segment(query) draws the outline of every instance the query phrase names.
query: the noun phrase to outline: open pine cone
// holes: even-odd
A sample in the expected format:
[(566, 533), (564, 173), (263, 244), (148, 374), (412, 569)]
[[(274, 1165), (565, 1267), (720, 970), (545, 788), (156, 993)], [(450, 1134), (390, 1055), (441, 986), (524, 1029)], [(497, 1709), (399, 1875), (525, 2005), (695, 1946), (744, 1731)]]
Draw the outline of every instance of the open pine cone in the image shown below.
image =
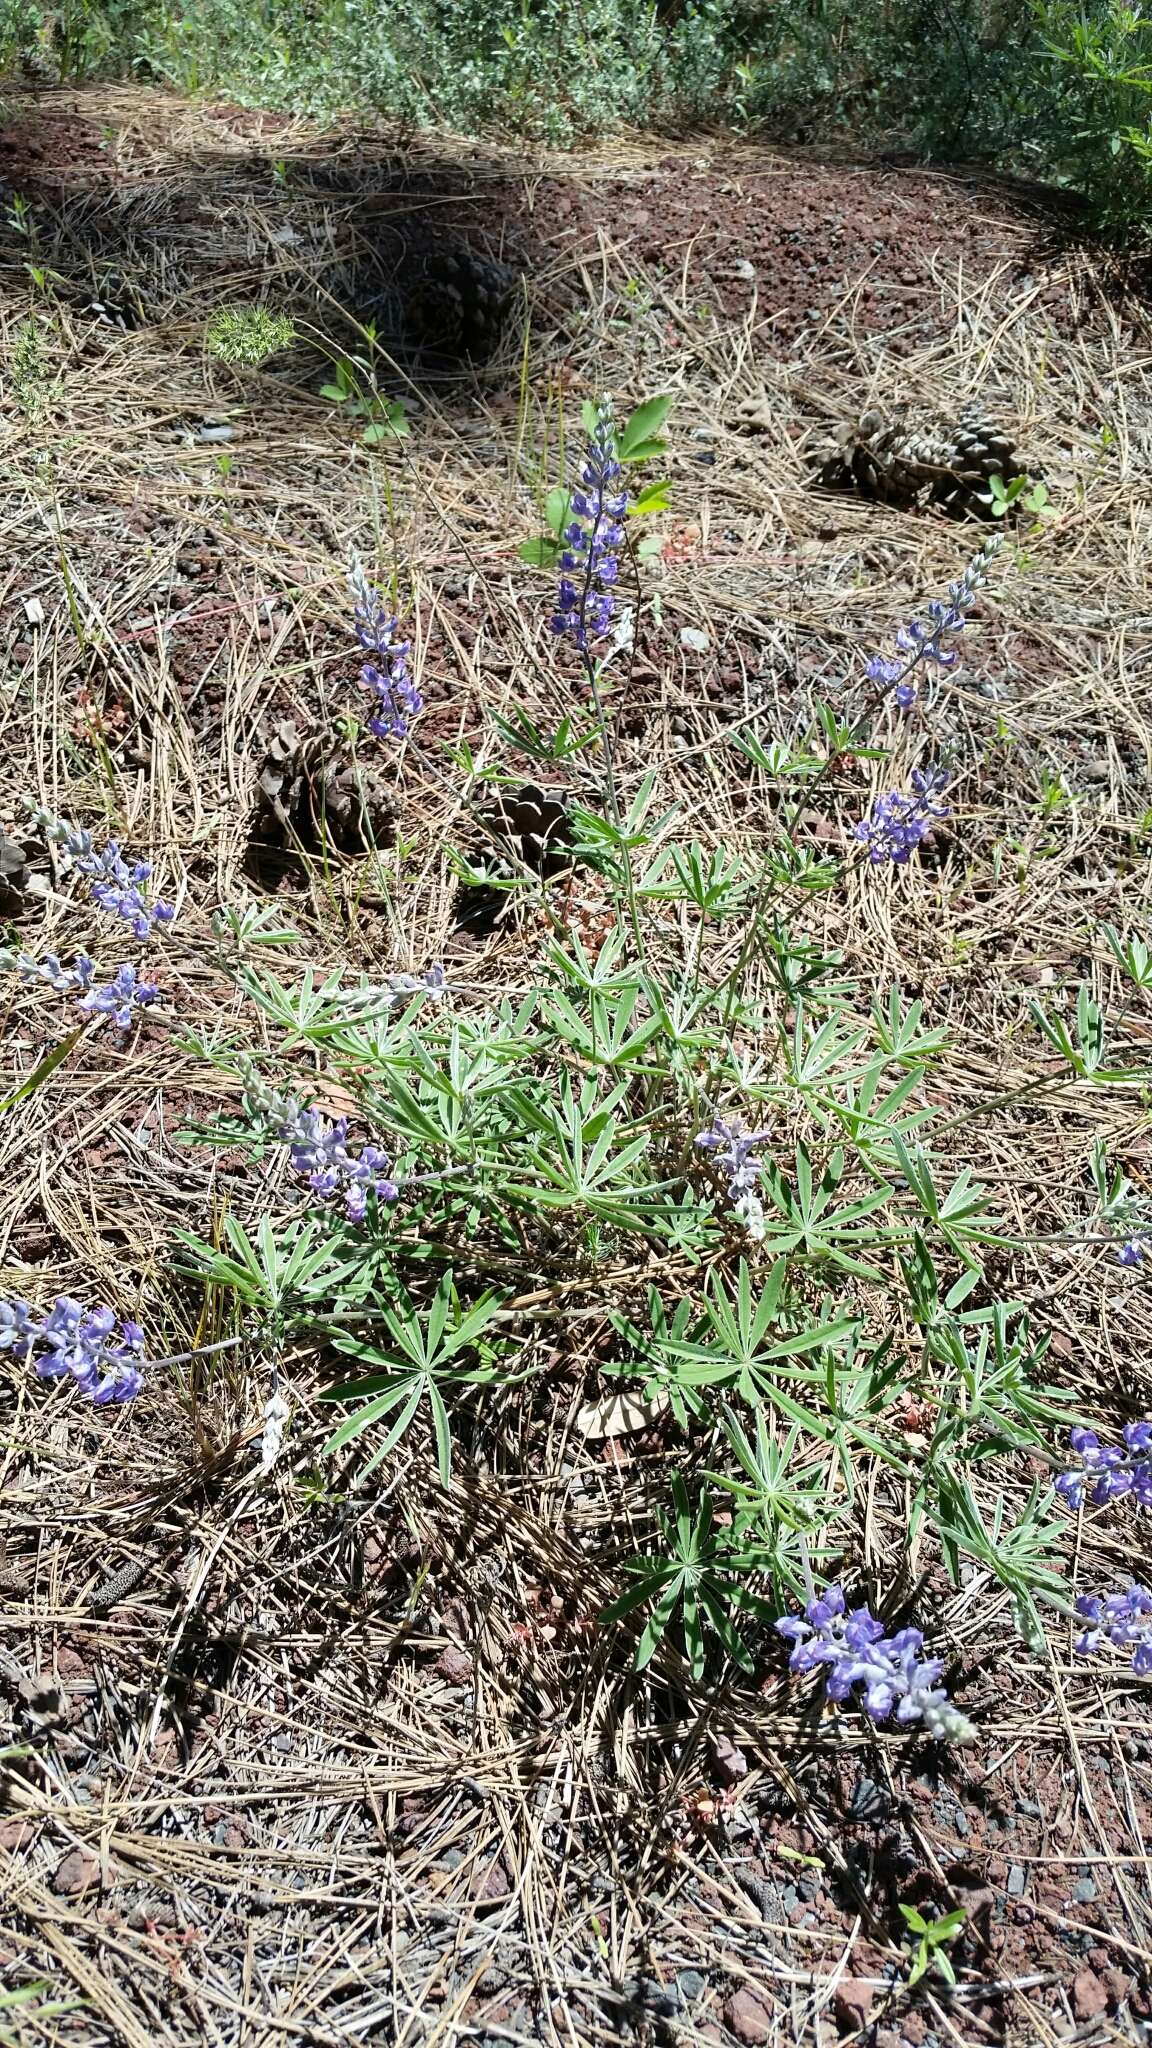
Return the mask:
[(371, 768), (353, 758), (327, 735), (302, 738), (292, 721), (283, 721), (273, 734), (259, 773), (253, 839), (264, 847), (299, 848), (312, 851), (326, 845), (342, 853), (355, 854), (394, 844), (397, 812), (394, 797)]
[(567, 810), (563, 792), (546, 792), (533, 783), (525, 783), (518, 790), (501, 793), (489, 822), (492, 829), (511, 844), (513, 850), (525, 866), (547, 879), (559, 872), (569, 863), (565, 849), (570, 839)]
[(938, 417), (919, 428), (909, 425), (905, 406), (888, 416), (872, 409), (842, 429), (835, 451), (822, 461), (814, 481), (823, 488), (852, 491), (870, 500), (910, 508), (921, 503), (939, 505), (953, 516), (990, 518), (993, 500), (990, 478), (999, 475), (1007, 485), (1022, 475), (1039, 476), (1038, 468), (1021, 457), (1010, 432), (991, 423), (976, 405), (965, 407), (953, 423)]

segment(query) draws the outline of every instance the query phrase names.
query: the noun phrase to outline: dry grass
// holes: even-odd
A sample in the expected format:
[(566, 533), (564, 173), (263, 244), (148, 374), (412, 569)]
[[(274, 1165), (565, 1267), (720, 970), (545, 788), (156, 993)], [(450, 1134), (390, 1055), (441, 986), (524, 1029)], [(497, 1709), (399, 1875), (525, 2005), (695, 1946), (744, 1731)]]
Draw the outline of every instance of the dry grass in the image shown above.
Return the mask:
[[(632, 679), (645, 729), (618, 741), (624, 797), (654, 762), (681, 836), (756, 851), (771, 828), (771, 792), (741, 771), (703, 683), (726, 675), (725, 713), (785, 736), (966, 559), (969, 534), (949, 524), (813, 495), (804, 462), (836, 418), (901, 395), (932, 412), (980, 389), (1013, 419), (1050, 478), (1057, 519), (1000, 558), (991, 598), (929, 714), (933, 743), (957, 760), (958, 818), (944, 861), (885, 876), (856, 867), (842, 889), (795, 905), (795, 922), (872, 986), (919, 990), (952, 1046), (930, 1083), (954, 1168), (970, 1164), (1021, 1241), (994, 1277), (1056, 1333), (1055, 1376), (1095, 1415), (1121, 1419), (1150, 1407), (1148, 1292), (1096, 1243), (1050, 1241), (1083, 1223), (1093, 1143), (1149, 1181), (1147, 1085), (1067, 1083), (1027, 1018), (1029, 996), (1095, 982), (1128, 1065), (1147, 1073), (1148, 1016), (1127, 1006), (1097, 926), (1146, 928), (1152, 614), (1147, 581), (1152, 349), (1074, 254), (1022, 291), (996, 272), (974, 289), (942, 257), (938, 335), (902, 361), (866, 332), (815, 323), (803, 356), (774, 355), (759, 306), (743, 322), (701, 319), (692, 273), (644, 275), (604, 229), (540, 275), (522, 388), (516, 337), (469, 387), (426, 392), (402, 458), (384, 468), (315, 394), (316, 354), (300, 349), (297, 382), (214, 364), (199, 340), (209, 310), (267, 287), (286, 304), (330, 305), (356, 254), (352, 201), (323, 189), (315, 137), (290, 129), (260, 147), (292, 170), (280, 188), (218, 121), (129, 92), (83, 102), (135, 179), (127, 201), (37, 208), (43, 260), (63, 270), (86, 240), (148, 267), (149, 321), (123, 335), (29, 289), (18, 242), (5, 245), (0, 350), (5, 367), (2, 782), (8, 824), (24, 791), (150, 852), (182, 911), (163, 963), (166, 1018), (123, 1047), (93, 1032), (0, 1123), (4, 1293), (115, 1299), (171, 1355), (240, 1333), (172, 1273), (173, 1230), (291, 1204), (288, 1190), (176, 1142), (183, 1123), (231, 1106), (224, 1083), (177, 1042), (178, 1025), (256, 1042), (260, 1029), (213, 950), (210, 912), (253, 891), (242, 869), (262, 732), (275, 714), (321, 730), (351, 704), (345, 575), (348, 550), (399, 574), (442, 739), (495, 755), (487, 712), (528, 703), (545, 724), (567, 706), (541, 623), (546, 592), (514, 556), (536, 513), (514, 450), (555, 447), (559, 367), (571, 392), (675, 390), (672, 545), (651, 586), (663, 619)], [(134, 1410), (96, 1417), (10, 1367), (4, 1375), (2, 1686), (15, 1740), (3, 1833), (9, 1981), (43, 1975), (73, 2011), (13, 2018), (19, 2042), (193, 2044), (717, 2041), (722, 1999), (743, 1984), (770, 1989), (775, 2042), (833, 2041), (836, 1985), (900, 1958), (828, 1794), (861, 1726), (817, 1717), (781, 1678), (695, 1687), (670, 1652), (640, 1681), (625, 1637), (590, 1625), (650, 1520), (676, 1441), (604, 1448), (575, 1427), (607, 1331), (601, 1290), (544, 1286), (571, 1367), (553, 1394), (494, 1404), (447, 1493), (418, 1434), (368, 1492), (319, 1456), (316, 1362), (301, 1348), (278, 1361), (295, 1408), (288, 1450), (270, 1481), (255, 1472), (270, 1363), (243, 1344), (157, 1374)], [(985, 1784), (1021, 1752), (1056, 1757), (1075, 1810), (1052, 1855), (1113, 1864), (1124, 1913), (1111, 1938), (1132, 1969), (1152, 1962), (1143, 1762), (1121, 1749), (1146, 1723), (1140, 1693), (1074, 1661), (1055, 1626), (1050, 1660), (1018, 1646), (1006, 1596), (978, 1573), (934, 1610), (983, 1716)], [(318, 868), (284, 901), (307, 960), (376, 974), (448, 957), (457, 1004), (533, 986), (541, 935), (531, 924), (461, 947), (448, 849), (476, 832), (477, 783), (418, 743), (401, 754), (402, 847), (376, 864)], [(751, 1869), (777, 1815), (853, 1903), (854, 1926), (795, 1926)], [(1004, 2023), (1015, 2040), (1050, 2042), (1073, 1965), (1042, 1958), (1008, 1973)], [(854, 1536), (858, 1566), (884, 1584), (901, 1572), (907, 1503), (875, 1473)], [(1133, 1566), (1134, 1524), (1122, 1514), (1076, 1532), (1077, 1583), (1111, 1585)], [(925, 2007), (941, 2042), (986, 2040), (990, 1971), (966, 1970), (955, 2002)], [(723, 1820), (701, 1832), (688, 1817), (725, 1733), (750, 1765)], [(38, 996), (7, 993), (8, 1086), (26, 1079), (44, 1046)], [(75, 898), (48, 897), (35, 947), (107, 946)], [(868, 764), (831, 779), (825, 807), (838, 832), (868, 801)], [(1059, 271), (1093, 317), (1054, 333), (1040, 300)], [(874, 1772), (908, 1795), (896, 1738), (866, 1745)], [(708, 1977), (700, 1999), (659, 2006), (685, 1968)], [(899, 765), (924, 744), (919, 725), (881, 733)], [(34, 377), (13, 369), (31, 317), (42, 362)], [(197, 423), (231, 424), (226, 475)], [(708, 661), (681, 650), (683, 624), (710, 635)], [(82, 706), (123, 718), (93, 744)], [(715, 943), (711, 971), (730, 972), (741, 935)], [(604, 174), (602, 158), (561, 167), (573, 184)], [(939, 1851), (915, 1819), (910, 1837), (929, 1871)], [(177, 566), (192, 555), (220, 557), (211, 579)], [(1107, 1783), (1084, 1753), (1118, 1759)], [(57, 1873), (77, 1850), (78, 1891)]]

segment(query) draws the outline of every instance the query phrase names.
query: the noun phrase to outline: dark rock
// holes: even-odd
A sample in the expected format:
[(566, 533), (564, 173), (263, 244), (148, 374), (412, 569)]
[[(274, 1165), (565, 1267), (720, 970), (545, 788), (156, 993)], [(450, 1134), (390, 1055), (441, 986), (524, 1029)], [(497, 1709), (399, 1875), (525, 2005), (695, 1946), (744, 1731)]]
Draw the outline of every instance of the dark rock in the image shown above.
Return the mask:
[(434, 1672), (454, 1685), (462, 1685), (472, 1681), (474, 1674), (474, 1666), (472, 1658), (456, 1645), (448, 1645), (441, 1653), (433, 1667)]
[(622, 1987), (623, 1993), (630, 2004), (640, 2008), (646, 2013), (670, 2019), (679, 2011), (680, 1999), (675, 1988), (663, 1985), (655, 1978), (643, 1976), (625, 1979)]
[(730, 1786), (738, 1782), (748, 1774), (748, 1763), (742, 1751), (725, 1734), (717, 1734), (711, 1741), (712, 1764), (717, 1778), (722, 1785)]
[(29, 878), (28, 855), (26, 846), (21, 842), (12, 839), (0, 828), (0, 912), (7, 916), (17, 916), (24, 907)]

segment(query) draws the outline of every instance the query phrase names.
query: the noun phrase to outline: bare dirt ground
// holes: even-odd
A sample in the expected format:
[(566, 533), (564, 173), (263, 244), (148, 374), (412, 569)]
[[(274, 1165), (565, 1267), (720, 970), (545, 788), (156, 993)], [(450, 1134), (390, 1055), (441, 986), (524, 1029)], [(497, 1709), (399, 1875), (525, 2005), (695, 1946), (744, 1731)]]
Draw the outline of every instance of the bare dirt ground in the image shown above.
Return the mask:
[[(1045, 1058), (1027, 1038), (1027, 998), (1111, 971), (1087, 923), (1141, 923), (1152, 806), (1149, 327), (1139, 301), (1035, 203), (941, 176), (808, 164), (713, 140), (534, 162), (454, 145), (396, 146), (127, 90), (13, 105), (0, 138), (4, 546), (0, 614), (3, 823), (26, 791), (151, 851), (182, 908), (166, 964), (166, 1001), (122, 1051), (91, 1037), (2, 1123), (4, 1293), (142, 1300), (172, 1355), (235, 1333), (232, 1311), (172, 1274), (174, 1229), (205, 1230), (220, 1201), (257, 1216), (271, 1197), (254, 1170), (180, 1143), (184, 1126), (230, 1106), (177, 1029), (254, 1031), (212, 947), (210, 911), (257, 888), (247, 856), (255, 778), (277, 720), (321, 732), (355, 700), (346, 557), (402, 563), (431, 710), (399, 766), (395, 888), (367, 889), (358, 867), (281, 879), (278, 896), (317, 965), (416, 969), (442, 957), (461, 992), (529, 986), (540, 935), (460, 928), (446, 845), (469, 843), (468, 792), (435, 741), (484, 747), (486, 708), (562, 711), (566, 684), (546, 645), (547, 582), (515, 558), (537, 515), (518, 452), (555, 441), (556, 401), (674, 389), (673, 502), (619, 729), (624, 781), (656, 762), (706, 843), (763, 837), (770, 815), (758, 773), (733, 782), (730, 725), (791, 734), (972, 552), (967, 528), (813, 492), (809, 458), (838, 422), (872, 404), (955, 410), (973, 392), (1011, 421), (1049, 480), (1057, 519), (1014, 547), (931, 714), (967, 777), (936, 862), (814, 899), (813, 931), (879, 984), (898, 976), (955, 1039), (938, 1085), (955, 1111), (954, 1156), (994, 1184), (1021, 1233), (1065, 1228), (1096, 1136), (1143, 1186), (1152, 1156), (1140, 1091), (1025, 1090)], [(1145, 1684), (1017, 1641), (1006, 1596), (985, 1573), (930, 1589), (979, 1744), (954, 1754), (820, 1711), (775, 1656), (749, 1679), (696, 1687), (670, 1653), (637, 1679), (628, 1636), (595, 1628), (617, 1561), (647, 1535), (649, 1483), (678, 1453), (662, 1430), (585, 1441), (573, 1425), (613, 1336), (595, 1300), (559, 1339), (553, 1372), (477, 1434), (447, 1495), (417, 1441), (367, 1494), (315, 1454), (326, 1432), (308, 1356), (280, 1361), (295, 1409), (289, 1454), (266, 1483), (254, 1476), (267, 1369), (239, 1348), (160, 1375), (125, 1413), (71, 1407), (4, 1361), (0, 1717), (11, 1733), (0, 1834), (5, 1983), (45, 1979), (67, 2010), (0, 2014), (18, 2042), (272, 2048), (309, 2044), (849, 2043), (915, 2048), (1150, 2039), (1152, 1749)], [(530, 316), (483, 366), (401, 361), (414, 431), (386, 465), (318, 392), (325, 335), (347, 348), (378, 284), (379, 253), (400, 231), (409, 251), (451, 235), (523, 272)], [(1150, 1409), (1146, 1286), (1084, 1245), (1019, 1257), (997, 1280), (1053, 1328), (1052, 1374), (1116, 1421)], [(228, 369), (203, 348), (210, 310), (259, 296), (297, 315), (303, 340), (263, 371)], [(909, 1991), (896, 1898), (968, 1910), (954, 1994), (932, 1977)], [(1140, 1568), (1144, 1527), (1124, 1514), (1084, 1524), (1076, 1568), (1093, 1587)], [(44, 1051), (35, 991), (5, 996), (11, 1089)], [(844, 761), (812, 834), (841, 838), (868, 798), (869, 764)], [(877, 1484), (861, 1561), (896, 1568), (903, 1503)], [(60, 945), (63, 906), (51, 895), (17, 917), (19, 944)]]

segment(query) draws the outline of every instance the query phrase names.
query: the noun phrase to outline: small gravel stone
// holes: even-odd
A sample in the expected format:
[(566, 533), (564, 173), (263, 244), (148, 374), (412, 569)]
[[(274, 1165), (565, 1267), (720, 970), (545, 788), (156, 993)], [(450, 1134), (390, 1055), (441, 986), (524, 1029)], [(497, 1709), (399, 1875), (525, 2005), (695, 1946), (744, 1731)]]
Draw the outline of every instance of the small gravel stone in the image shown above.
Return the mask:
[(1072, 2007), (1077, 2020), (1084, 2021), (1097, 2017), (1107, 2011), (1108, 1995), (1106, 1988), (1092, 1970), (1086, 1969), (1075, 1975), (1072, 1988)]
[(87, 1849), (77, 1848), (69, 1852), (58, 1866), (53, 1879), (53, 1887), (57, 1894), (63, 1896), (78, 1896), (98, 1882), (99, 1866), (97, 1859)]
[(842, 2026), (859, 2031), (863, 2029), (868, 2020), (874, 1997), (873, 1987), (863, 1981), (847, 1978), (840, 1983), (833, 1996), (833, 2006), (836, 2017)]
[(1072, 1895), (1075, 1902), (1080, 1903), (1089, 1903), (1097, 1898), (1097, 1887), (1095, 1881), (1089, 1876), (1085, 1876), (1076, 1883)]
[(706, 1988), (707, 1980), (704, 1974), (696, 1969), (689, 1968), (680, 1972), (677, 1982), (683, 2003), (691, 2004), (700, 1998)]
[(732, 2032), (749, 2048), (762, 2048), (771, 2038), (773, 2030), (772, 2013), (747, 1986), (734, 1993), (724, 2007), (724, 2017)]
[(1026, 1887), (1026, 1873), (1023, 1867), (1017, 1864), (1012, 1864), (1009, 1869), (1007, 1887), (1010, 1896), (1019, 1897), (1023, 1895)]
[(471, 1681), (474, 1675), (474, 1666), (472, 1658), (456, 1645), (449, 1645), (442, 1651), (433, 1668), (436, 1674), (444, 1678), (452, 1685), (463, 1685)]

